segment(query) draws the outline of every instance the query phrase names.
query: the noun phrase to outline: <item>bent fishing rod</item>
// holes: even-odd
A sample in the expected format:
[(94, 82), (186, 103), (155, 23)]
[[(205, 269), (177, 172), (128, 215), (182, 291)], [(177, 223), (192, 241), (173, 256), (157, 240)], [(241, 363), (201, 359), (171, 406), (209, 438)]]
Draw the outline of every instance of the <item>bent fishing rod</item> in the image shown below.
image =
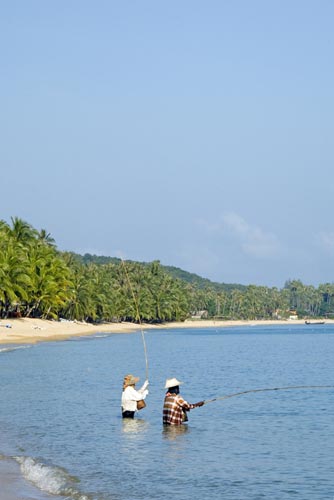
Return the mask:
[(329, 389), (334, 388), (334, 385), (303, 385), (299, 386), (290, 386), (280, 387), (256, 389), (247, 390), (239, 392), (216, 397), (212, 399), (205, 400), (203, 404), (206, 404), (227, 399), (234, 397), (243, 395), (251, 393), (265, 392), (274, 391), (293, 390), (314, 389)]
[(121, 257), (121, 262), (123, 266), (125, 274), (131, 293), (135, 305), (136, 313), (136, 319), (138, 322), (140, 327), (143, 345), (144, 351), (145, 361), (146, 371), (145, 369), (146, 376), (146, 380), (148, 380), (148, 358), (147, 353), (146, 342), (143, 328), (142, 323), (140, 318), (139, 307), (137, 299), (132, 286), (131, 282), (125, 263), (125, 261)]

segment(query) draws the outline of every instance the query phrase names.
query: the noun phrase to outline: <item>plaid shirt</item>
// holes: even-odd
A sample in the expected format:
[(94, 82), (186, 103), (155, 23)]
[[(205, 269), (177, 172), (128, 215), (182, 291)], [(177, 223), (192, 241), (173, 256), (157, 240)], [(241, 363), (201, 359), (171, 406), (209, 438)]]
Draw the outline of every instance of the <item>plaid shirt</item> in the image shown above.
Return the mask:
[(180, 395), (172, 394), (167, 392), (165, 397), (163, 411), (163, 424), (172, 425), (181, 425), (183, 420), (183, 416), (184, 410), (190, 411), (188, 410), (195, 408), (195, 405), (189, 403), (183, 399)]

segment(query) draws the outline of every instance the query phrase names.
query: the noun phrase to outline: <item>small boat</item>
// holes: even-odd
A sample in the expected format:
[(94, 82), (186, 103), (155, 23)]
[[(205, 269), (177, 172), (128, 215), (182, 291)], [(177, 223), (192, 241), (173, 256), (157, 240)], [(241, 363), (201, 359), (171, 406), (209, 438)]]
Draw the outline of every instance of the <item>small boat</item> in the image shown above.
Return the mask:
[(305, 320), (305, 324), (310, 325), (316, 325), (325, 324), (325, 321), (323, 320), (313, 321), (309, 320)]

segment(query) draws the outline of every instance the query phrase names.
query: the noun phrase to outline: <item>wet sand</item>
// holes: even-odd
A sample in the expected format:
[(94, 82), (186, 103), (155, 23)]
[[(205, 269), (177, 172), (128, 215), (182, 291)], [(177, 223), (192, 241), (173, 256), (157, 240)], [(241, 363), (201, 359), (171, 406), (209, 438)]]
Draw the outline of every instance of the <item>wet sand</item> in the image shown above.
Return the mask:
[(21, 474), (19, 465), (15, 461), (10, 459), (0, 458), (0, 496), (1, 500), (50, 500), (55, 497), (45, 494), (26, 481)]

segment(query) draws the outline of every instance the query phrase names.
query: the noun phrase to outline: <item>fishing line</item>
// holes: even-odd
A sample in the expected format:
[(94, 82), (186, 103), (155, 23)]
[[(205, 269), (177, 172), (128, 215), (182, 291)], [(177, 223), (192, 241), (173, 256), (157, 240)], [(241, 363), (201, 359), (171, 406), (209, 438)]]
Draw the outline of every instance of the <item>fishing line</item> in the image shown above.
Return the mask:
[(304, 386), (295, 386), (277, 387), (271, 388), (255, 389), (243, 391), (218, 397), (204, 401), (204, 405), (205, 404), (234, 397), (244, 395), (250, 393), (264, 392), (273, 391), (288, 390), (311, 389), (325, 389), (334, 388), (334, 385), (306, 385)]
[(144, 351), (145, 360), (146, 372), (146, 380), (148, 380), (148, 358), (147, 353), (146, 342), (143, 328), (142, 323), (140, 318), (139, 307), (137, 299), (133, 289), (129, 275), (124, 261), (122, 257), (121, 260), (128, 283), (136, 309), (136, 319), (138, 322), (140, 326), (141, 333)]

